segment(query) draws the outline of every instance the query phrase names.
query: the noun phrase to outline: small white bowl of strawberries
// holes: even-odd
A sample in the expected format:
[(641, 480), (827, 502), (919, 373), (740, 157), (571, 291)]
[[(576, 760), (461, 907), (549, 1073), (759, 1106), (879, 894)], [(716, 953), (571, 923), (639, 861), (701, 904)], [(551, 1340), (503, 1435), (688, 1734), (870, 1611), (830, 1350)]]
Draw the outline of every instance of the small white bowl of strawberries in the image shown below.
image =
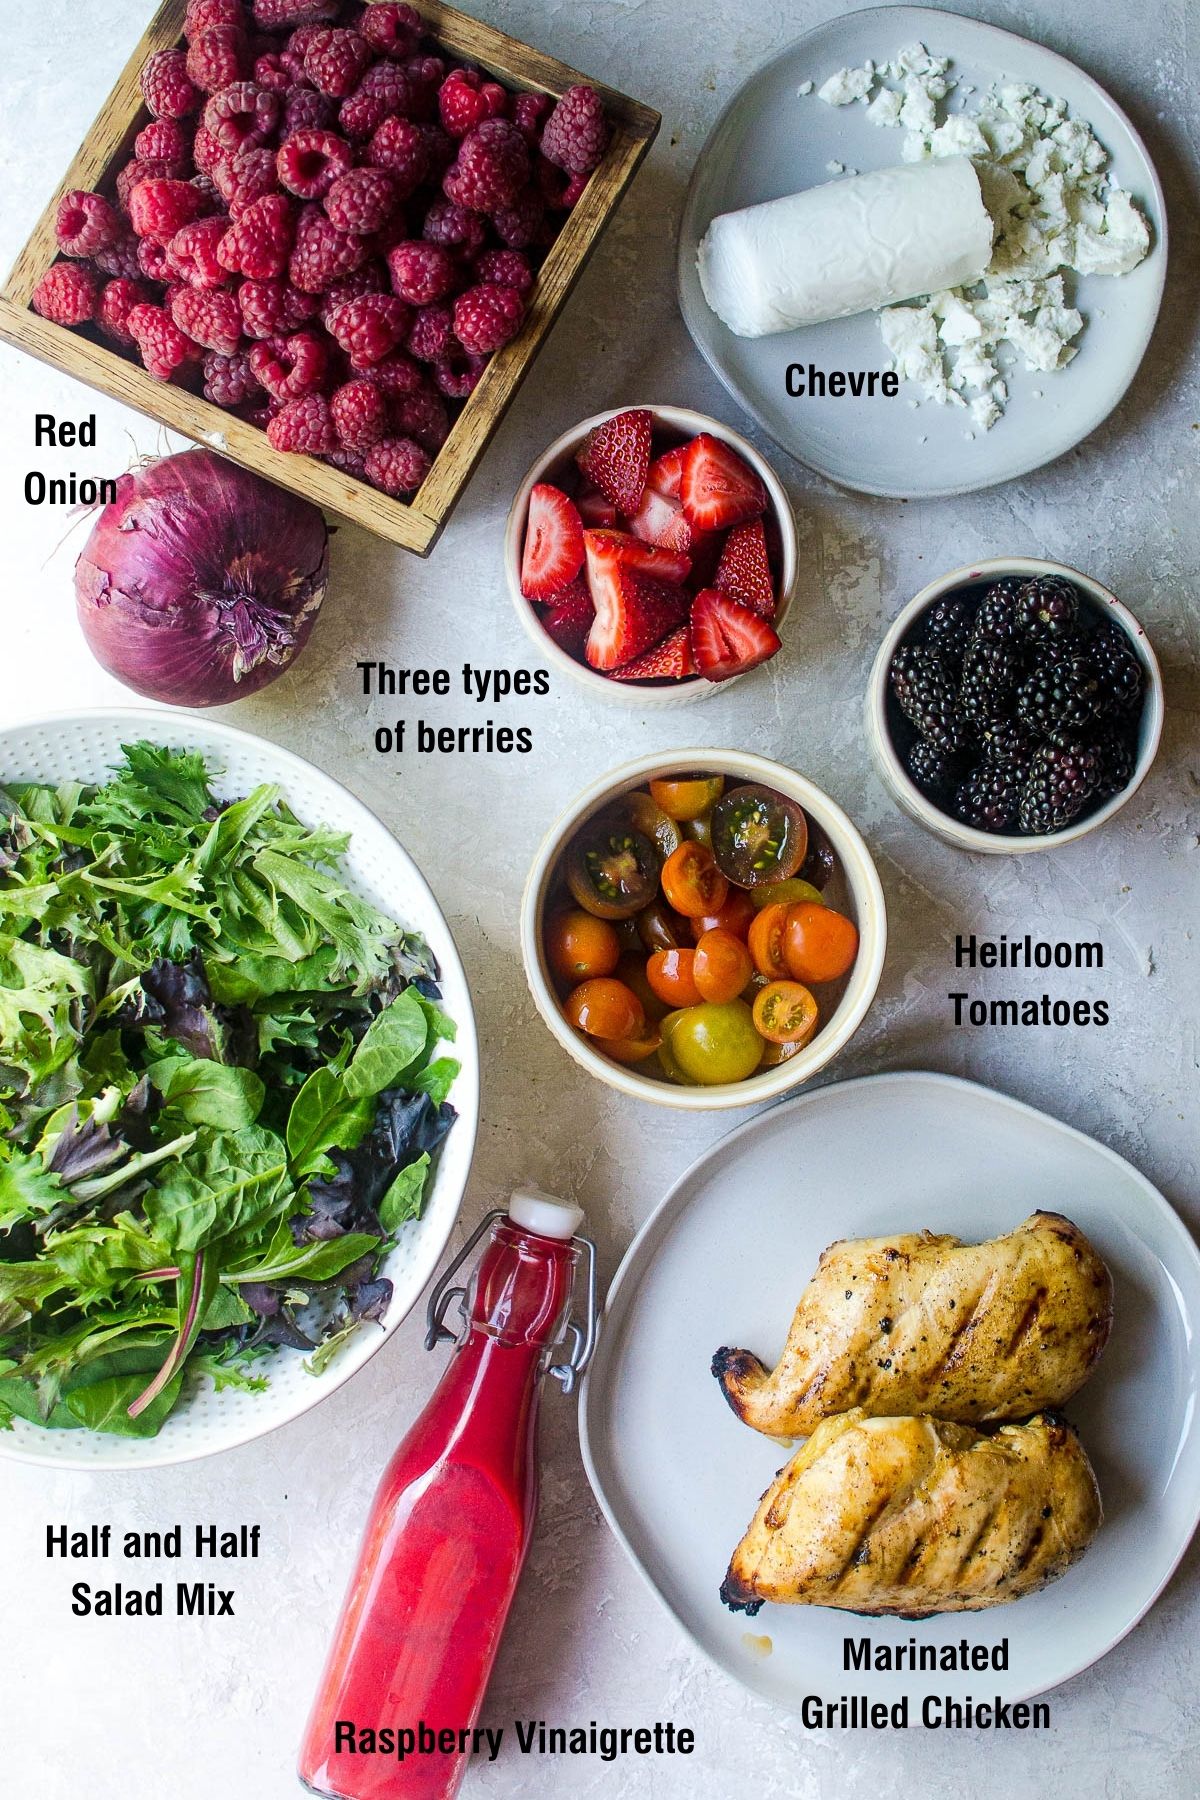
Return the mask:
[(769, 660), (781, 647), (779, 631), (793, 594), (797, 570), (796, 530), (790, 503), (775, 473), (750, 443), (723, 423), (687, 409), (658, 405), (627, 407), (587, 419), (555, 441), (530, 469), (516, 494), (506, 528), (505, 560), (510, 593), (525, 629), (548, 661), (608, 701), (640, 707), (679, 704), (717, 692), (720, 686)]

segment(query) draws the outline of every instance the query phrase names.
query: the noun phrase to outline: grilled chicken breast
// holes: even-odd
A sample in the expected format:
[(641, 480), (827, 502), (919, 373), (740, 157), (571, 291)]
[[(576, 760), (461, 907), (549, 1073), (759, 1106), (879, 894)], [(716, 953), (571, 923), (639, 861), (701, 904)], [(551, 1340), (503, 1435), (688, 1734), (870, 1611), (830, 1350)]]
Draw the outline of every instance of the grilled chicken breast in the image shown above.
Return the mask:
[(720, 1595), (730, 1608), (755, 1613), (765, 1600), (919, 1618), (938, 1612), (975, 1610), (1012, 1601), (1053, 1581), (1085, 1550), (1102, 1521), (1102, 1510), (1093, 1471), (1071, 1425), (1051, 1414), (984, 1435), (967, 1426), (921, 1417), (871, 1417), (857, 1409), (822, 1423), (772, 1483), (731, 1561)]
[(771, 1373), (749, 1349), (722, 1347), (711, 1365), (733, 1410), (751, 1427), (770, 1436), (789, 1438), (811, 1434), (822, 1420), (856, 1406), (873, 1415), (927, 1414), (964, 1423), (1023, 1418), (1045, 1407), (1061, 1405), (1082, 1385), (1106, 1344), (1112, 1321), (1112, 1279), (1105, 1264), (1077, 1226), (1061, 1215), (1037, 1212), (1009, 1235), (971, 1246), (953, 1236), (922, 1233), (836, 1242), (825, 1250), (796, 1310), (780, 1360)]

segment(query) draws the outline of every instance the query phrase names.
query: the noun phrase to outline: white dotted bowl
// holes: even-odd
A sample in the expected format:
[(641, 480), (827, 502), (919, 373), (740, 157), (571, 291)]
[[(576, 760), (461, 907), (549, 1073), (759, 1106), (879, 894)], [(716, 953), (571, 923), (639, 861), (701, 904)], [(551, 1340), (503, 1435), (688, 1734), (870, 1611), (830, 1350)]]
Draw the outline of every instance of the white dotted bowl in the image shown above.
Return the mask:
[(306, 1373), (300, 1352), (282, 1349), (255, 1366), (270, 1382), (265, 1392), (215, 1391), (208, 1377), (197, 1384), (153, 1438), (133, 1439), (81, 1430), (46, 1430), (17, 1419), (10, 1431), (0, 1432), (0, 1457), (83, 1469), (151, 1467), (183, 1462), (245, 1443), (299, 1416), (341, 1386), (382, 1346), (417, 1301), (432, 1274), (459, 1214), (479, 1117), (479, 1060), (473, 1015), (465, 975), (445, 918), (417, 866), (381, 822), (340, 784), (289, 751), (233, 727), (196, 716), (163, 711), (108, 709), (55, 717), (0, 729), (0, 788), (6, 780), (97, 781), (120, 759), (121, 744), (142, 738), (199, 751), (215, 773), (218, 793), (240, 795), (261, 782), (275, 783), (301, 820), (332, 824), (352, 834), (345, 864), (353, 889), (398, 922), (423, 934), (438, 960), (446, 1010), (458, 1024), (452, 1052), (463, 1064), (450, 1098), (460, 1114), (442, 1148), (421, 1219), (406, 1226), (380, 1270), (394, 1285), (383, 1327), (368, 1322), (343, 1345), (319, 1377)]

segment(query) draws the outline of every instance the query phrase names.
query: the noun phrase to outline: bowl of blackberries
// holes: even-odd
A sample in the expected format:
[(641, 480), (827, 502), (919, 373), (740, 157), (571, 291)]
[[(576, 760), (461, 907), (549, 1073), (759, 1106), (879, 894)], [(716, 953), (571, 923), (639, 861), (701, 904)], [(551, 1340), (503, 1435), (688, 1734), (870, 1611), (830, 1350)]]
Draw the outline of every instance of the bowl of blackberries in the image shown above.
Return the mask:
[(993, 853), (1026, 852), (1072, 841), (1110, 819), (1145, 779), (1159, 744), (1163, 708), (1161, 674), (1142, 625), (1116, 597), (1093, 579), (1058, 563), (1005, 557), (958, 569), (929, 585), (904, 608), (879, 649), (867, 697), (868, 736), (882, 774), (896, 801), (919, 822), (958, 847)]

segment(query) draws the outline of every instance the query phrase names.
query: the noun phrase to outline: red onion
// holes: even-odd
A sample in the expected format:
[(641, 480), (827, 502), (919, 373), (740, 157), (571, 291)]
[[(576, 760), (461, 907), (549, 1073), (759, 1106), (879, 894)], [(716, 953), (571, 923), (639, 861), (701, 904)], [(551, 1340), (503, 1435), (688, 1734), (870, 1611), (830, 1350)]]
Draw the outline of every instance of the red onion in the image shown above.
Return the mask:
[(102, 509), (74, 572), (78, 615), (90, 648), (104, 668), (141, 695), (179, 705), (198, 707), (222, 704), (258, 691), (281, 674), (303, 647), (325, 593), (328, 571), (328, 531), (319, 508), (204, 448), (162, 459), (117, 479), (117, 499)]

